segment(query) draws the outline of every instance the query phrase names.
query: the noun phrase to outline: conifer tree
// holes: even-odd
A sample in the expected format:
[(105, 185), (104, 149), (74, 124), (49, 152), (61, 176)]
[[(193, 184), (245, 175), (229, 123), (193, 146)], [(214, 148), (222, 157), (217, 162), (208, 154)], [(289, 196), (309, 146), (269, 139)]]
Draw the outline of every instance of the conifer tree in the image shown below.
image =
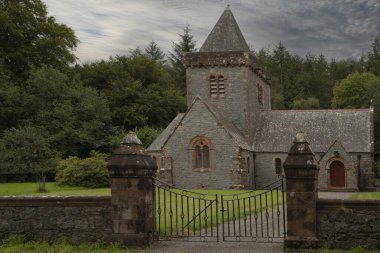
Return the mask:
[(165, 54), (157, 44), (152, 40), (149, 44), (145, 49), (145, 53), (146, 57), (160, 64), (160, 65), (164, 65), (166, 63)]
[(189, 24), (187, 25), (184, 30), (182, 34), (177, 34), (179, 35), (179, 39), (177, 43), (173, 42), (172, 49), (173, 51), (169, 53), (169, 61), (171, 65), (172, 69), (172, 75), (175, 83), (181, 90), (185, 94), (186, 85), (185, 72), (185, 68), (183, 64), (184, 54), (190, 52), (196, 51), (195, 49), (196, 41), (194, 41), (193, 36), (190, 32)]

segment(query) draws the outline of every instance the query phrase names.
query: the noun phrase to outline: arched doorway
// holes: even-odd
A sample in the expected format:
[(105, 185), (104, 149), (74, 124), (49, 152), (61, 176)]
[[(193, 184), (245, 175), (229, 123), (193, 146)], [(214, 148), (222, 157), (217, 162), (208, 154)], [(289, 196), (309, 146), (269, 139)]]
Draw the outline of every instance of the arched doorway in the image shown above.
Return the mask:
[(340, 161), (333, 161), (330, 165), (330, 183), (331, 187), (344, 187), (346, 186), (345, 181), (345, 171), (344, 164)]

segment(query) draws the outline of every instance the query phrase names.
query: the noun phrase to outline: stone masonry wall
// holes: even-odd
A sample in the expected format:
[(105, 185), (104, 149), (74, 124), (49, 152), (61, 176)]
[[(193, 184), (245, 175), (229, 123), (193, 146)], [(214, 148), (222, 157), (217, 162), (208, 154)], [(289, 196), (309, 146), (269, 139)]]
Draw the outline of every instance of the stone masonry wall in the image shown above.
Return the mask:
[(110, 196), (103, 197), (0, 197), (0, 240), (10, 236), (19, 235), (23, 236), (29, 240), (41, 240), (50, 242), (67, 240), (73, 243), (92, 242), (100, 240), (106, 241), (108, 236), (112, 234), (112, 224)]
[[(184, 188), (202, 188), (227, 189), (234, 185), (240, 184), (237, 177), (237, 172), (240, 168), (239, 147), (233, 141), (226, 131), (217, 122), (214, 117), (201, 101), (197, 100), (192, 109), (188, 114), (184, 121), (180, 124), (172, 136), (168, 140), (163, 149), (163, 155), (173, 157), (173, 178), (174, 186)], [(210, 171), (202, 172), (193, 171), (191, 161), (189, 145), (194, 137), (201, 136), (206, 138), (211, 142), (212, 146), (210, 150), (210, 159), (211, 167)]]
[(275, 166), (275, 158), (280, 158), (282, 163), (282, 165), (287, 156), (287, 153), (256, 153), (255, 164), (255, 171), (256, 175), (255, 176), (256, 188), (260, 189), (272, 183), (277, 180), (278, 180), (278, 175), (276, 175)]
[(327, 200), (319, 199), (317, 202), (317, 236), (321, 247), (337, 248), (342, 249), (350, 249), (359, 245), (368, 249), (380, 249), (380, 200)]
[[(190, 105), (194, 98), (198, 95), (216, 108), (221, 109), (226, 113), (225, 117), (229, 119), (246, 135), (248, 127), (246, 102), (244, 89), (243, 85), (247, 78), (245, 75), (245, 68), (238, 66), (228, 66), (230, 67), (214, 66), (216, 67), (198, 68), (187, 68), (187, 92), (188, 106)], [(216, 76), (223, 75), (226, 80), (225, 83), (225, 97), (219, 98), (210, 98), (209, 93), (209, 78), (212, 74)]]

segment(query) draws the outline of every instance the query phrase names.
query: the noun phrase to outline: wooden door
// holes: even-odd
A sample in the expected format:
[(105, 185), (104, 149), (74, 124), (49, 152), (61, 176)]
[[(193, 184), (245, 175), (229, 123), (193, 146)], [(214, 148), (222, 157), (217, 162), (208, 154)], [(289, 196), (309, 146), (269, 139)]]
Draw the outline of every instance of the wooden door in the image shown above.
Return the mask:
[(345, 172), (344, 165), (342, 162), (338, 161), (335, 161), (330, 164), (330, 185), (333, 187), (345, 187)]

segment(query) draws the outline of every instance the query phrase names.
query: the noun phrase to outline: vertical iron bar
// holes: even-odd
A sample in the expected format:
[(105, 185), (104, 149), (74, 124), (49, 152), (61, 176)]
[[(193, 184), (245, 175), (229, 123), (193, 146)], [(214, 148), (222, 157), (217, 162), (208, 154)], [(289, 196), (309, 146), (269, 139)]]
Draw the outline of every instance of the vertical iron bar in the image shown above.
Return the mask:
[(183, 196), (181, 193), (181, 223), (182, 231), (181, 236), (184, 236), (184, 216), (185, 218), (183, 203)]
[(262, 194), (260, 194), (260, 210), (261, 224), (261, 236), (264, 237), (263, 232), (263, 226), (264, 228), (263, 224), (263, 220), (262, 213), (263, 215), (262, 200)]
[(190, 222), (189, 224), (190, 220), (190, 210), (189, 212), (190, 208), (189, 201), (189, 196), (186, 196), (187, 202), (187, 208), (186, 206), (187, 210), (187, 214), (188, 218), (187, 220), (188, 226), (187, 224), (188, 234), (187, 234), (189, 238), (190, 234)]
[[(219, 242), (219, 235), (218, 220), (218, 198), (217, 194), (215, 194), (216, 208), (215, 207), (216, 221), (216, 226), (217, 238), (217, 242)], [(223, 226), (223, 232), (224, 230), (224, 225), (221, 226)], [(222, 220), (222, 224), (223, 224), (223, 218)], [(223, 202), (222, 203), (223, 205)], [(223, 215), (223, 212), (222, 213)], [(224, 237), (224, 234), (223, 235)]]
[[(223, 195), (221, 195), (222, 212), (222, 233), (223, 241), (225, 241), (225, 230), (224, 223), (225, 225), (224, 221), (225, 219), (224, 215), (225, 211), (224, 208), (224, 204)], [(216, 218), (218, 216), (218, 212), (217, 214)]]
[(167, 215), (166, 210), (166, 190), (167, 189), (163, 188), (164, 192), (164, 216), (163, 214), (164, 220), (164, 235), (166, 238), (166, 213)]
[(284, 179), (282, 176), (281, 180), (282, 196), (283, 213), (283, 234), (284, 238), (287, 232), (286, 229), (286, 221), (285, 206), (286, 202), (285, 204), (284, 190), (285, 192), (284, 183)]
[(169, 203), (170, 207), (169, 209), (170, 225), (170, 237), (174, 236), (173, 235), (173, 217), (172, 202), (172, 193), (173, 192), (169, 191)]
[(255, 218), (254, 216), (255, 220), (255, 236), (257, 239), (258, 235), (258, 225), (257, 220), (258, 222), (257, 207), (257, 203), (256, 205), (257, 201), (256, 196), (254, 196), (254, 212)]
[(268, 199), (267, 201), (268, 195), (267, 196), (268, 191), (267, 190), (265, 193), (265, 205), (266, 209), (264, 210), (266, 210), (265, 217), (266, 215), (266, 220), (267, 234), (267, 238), (269, 238), (269, 224), (268, 217), (269, 219), (268, 206)]
[(204, 223), (205, 229), (205, 235), (207, 238), (207, 226), (208, 218), (206, 206), (206, 201), (204, 198), (204, 204), (205, 212), (204, 221), (205, 225)]
[(161, 224), (160, 219), (161, 221), (160, 217), (161, 219), (161, 210), (160, 195), (160, 187), (156, 187), (158, 188), (158, 210), (156, 210), (158, 213), (158, 237), (160, 236), (161, 228)]
[(214, 233), (213, 232), (213, 209), (212, 205), (213, 207), (213, 202), (211, 202), (210, 209), (210, 226), (211, 232), (211, 236), (212, 238)]
[(277, 223), (278, 227), (278, 237), (281, 237), (280, 232), (280, 214), (279, 203), (280, 205), (279, 200), (279, 192), (278, 188), (279, 190), (278, 186), (276, 189), (276, 193), (277, 207), (277, 217), (278, 225)]
[(175, 215), (176, 231), (176, 235), (178, 238), (178, 195), (179, 194), (175, 193)]
[(201, 219), (202, 214), (201, 211), (202, 213), (201, 204), (201, 200), (199, 196), (198, 203), (198, 209), (199, 215), (198, 213), (199, 227), (199, 236), (201, 236), (202, 226), (202, 217)]
[(236, 222), (235, 211), (235, 203), (234, 199), (230, 201), (232, 201), (232, 205), (233, 217), (232, 215), (233, 221), (233, 226), (234, 236), (236, 236), (236, 226), (235, 228), (236, 223), (235, 220)]
[(247, 219), (246, 210), (246, 198), (243, 198), (243, 202), (244, 214), (244, 233), (245, 237), (247, 236), (247, 232), (246, 223)]
[(250, 195), (248, 199), (249, 201), (249, 213), (250, 217), (249, 221), (250, 225), (250, 235), (252, 238), (252, 210), (251, 201), (251, 197)]
[(272, 232), (274, 238), (275, 235), (275, 222), (274, 213), (273, 198), (273, 191), (271, 188), (271, 201), (272, 217)]
[(240, 211), (241, 213), (240, 206), (240, 199), (237, 199), (238, 203), (238, 222), (239, 234), (237, 235), (241, 236), (241, 220)]
[(192, 200), (193, 199), (192, 203), (193, 201), (193, 236), (197, 235), (195, 234), (196, 228), (196, 215), (195, 211), (196, 213), (195, 204), (195, 199), (193, 196)]
[(229, 204), (229, 200), (226, 201), (227, 205), (227, 223), (228, 227), (227, 225), (228, 231), (228, 236), (230, 236), (230, 213)]

